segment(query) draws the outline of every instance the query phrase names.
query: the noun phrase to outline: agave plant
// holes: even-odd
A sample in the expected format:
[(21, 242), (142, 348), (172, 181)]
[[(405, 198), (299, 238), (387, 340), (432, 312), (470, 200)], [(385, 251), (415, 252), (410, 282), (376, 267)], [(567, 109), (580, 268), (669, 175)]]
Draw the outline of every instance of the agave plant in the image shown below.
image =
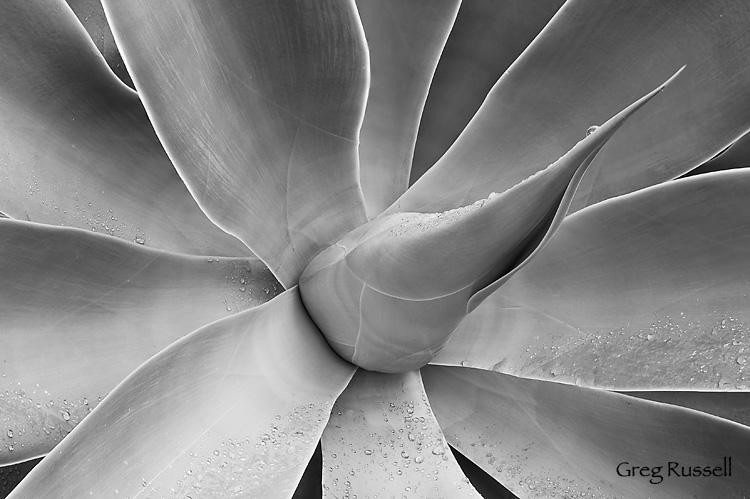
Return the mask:
[[(103, 0), (107, 20), (84, 26), (99, 2), (75, 2), (81, 21), (63, 0), (6, 0), (0, 4), (0, 168), (0, 336), (0, 465), (11, 465), (46, 456), (9, 495), (14, 499), (48, 497), (304, 497), (480, 497), (450, 451), (455, 449), (518, 497), (750, 497), (750, 431), (743, 397), (749, 385), (750, 173), (744, 168), (750, 124), (749, 7), (741, 1), (624, 2), (593, 0), (558, 2), (427, 0)], [(119, 75), (132, 77), (134, 91), (112, 73), (94, 40)], [(320, 443), (322, 463), (311, 459)]]

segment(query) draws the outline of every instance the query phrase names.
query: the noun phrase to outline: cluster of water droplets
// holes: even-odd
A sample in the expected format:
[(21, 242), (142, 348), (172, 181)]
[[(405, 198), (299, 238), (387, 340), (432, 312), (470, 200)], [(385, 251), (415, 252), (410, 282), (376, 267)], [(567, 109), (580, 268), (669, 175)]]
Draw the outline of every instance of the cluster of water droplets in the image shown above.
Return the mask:
[(324, 491), (333, 497), (345, 499), (364, 498), (388, 498), (429, 497), (433, 498), (478, 497), (457, 464), (436, 422), (423, 391), (423, 399), (395, 399), (383, 402), (383, 410), (378, 421), (376, 415), (335, 403), (323, 442)]
[(406, 234), (413, 234), (416, 232), (425, 232), (439, 227), (445, 224), (449, 224), (455, 222), (464, 216), (481, 208), (488, 202), (501, 194), (492, 191), (487, 198), (480, 199), (471, 204), (442, 212), (416, 213), (411, 213), (401, 214), (402, 221), (390, 229), (389, 236), (396, 237)]
[[(44, 174), (42, 183), (37, 176), (39, 158), (36, 154), (30, 162), (11, 158), (8, 151), (3, 165), (9, 171), (13, 171), (13, 183), (8, 175), (4, 176), (3, 188), (10, 192), (22, 191), (24, 200), (29, 205), (34, 205), (34, 220), (27, 213), (23, 216), (16, 214), (17, 218), (54, 225), (88, 227), (91, 231), (106, 234), (143, 245), (145, 245), (149, 239), (141, 228), (121, 220), (117, 213), (86, 199), (100, 199), (106, 192), (90, 187), (87, 182), (80, 179), (72, 184), (65, 182), (51, 174)], [(61, 207), (56, 200), (65, 199), (65, 205)], [(71, 144), (71, 148), (75, 148), (75, 144)], [(9, 194), (14, 197), (18, 195)]]
[(269, 269), (262, 265), (253, 266), (249, 261), (239, 258), (217, 257), (206, 257), (205, 261), (207, 265), (217, 266), (224, 275), (227, 282), (230, 286), (229, 296), (222, 296), (222, 301), (227, 312), (235, 313), (263, 304), (284, 291)]
[(530, 346), (522, 356), (517, 369), (523, 374), (546, 373), (544, 377), (585, 386), (621, 386), (620, 380), (627, 380), (629, 386), (692, 386), (698, 388), (745, 391), (750, 389), (750, 345), (747, 339), (750, 332), (750, 326), (736, 317), (716, 314), (716, 318), (691, 321), (682, 313), (677, 317), (668, 317), (654, 321), (649, 328), (634, 329), (628, 325), (604, 332), (580, 332), (579, 336), (559, 335), (559, 341), (541, 340), (542, 346)]
[(101, 397), (91, 398), (69, 399), (57, 397), (38, 385), (27, 387), (3, 374), (0, 379), (0, 452), (10, 455), (18, 455), (20, 459), (45, 453), (62, 440), (101, 401)]
[(468, 454), (482, 469), (522, 498), (557, 498), (616, 499), (602, 491), (600, 487), (593, 487), (589, 485), (582, 485), (572, 478), (567, 476), (561, 476), (556, 472), (538, 467), (528, 465), (534, 451), (530, 446), (509, 450), (507, 442), (495, 441), (489, 443), (485, 440), (455, 440), (456, 448), (471, 450)]
[(143, 478), (144, 497), (154, 499), (160, 498), (179, 499), (258, 497), (275, 496), (281, 488), (289, 488), (291, 493), (296, 486), (298, 474), (307, 464), (307, 454), (315, 448), (319, 438), (319, 424), (327, 418), (331, 408), (330, 404), (297, 406), (285, 414), (276, 415), (273, 422), (264, 428), (251, 428), (253, 435), (243, 438), (230, 438), (220, 439), (217, 444), (209, 443), (216, 441), (210, 430), (205, 433), (206, 437), (170, 465), (170, 469), (183, 469), (182, 473), (171, 488), (159, 491), (148, 479)]

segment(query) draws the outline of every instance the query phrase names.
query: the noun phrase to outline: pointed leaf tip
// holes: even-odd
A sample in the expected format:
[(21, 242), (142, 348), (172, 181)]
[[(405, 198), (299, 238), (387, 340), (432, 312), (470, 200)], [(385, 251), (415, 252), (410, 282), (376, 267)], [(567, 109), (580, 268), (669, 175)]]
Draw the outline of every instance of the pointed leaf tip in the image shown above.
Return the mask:
[(358, 228), (318, 255), (302, 274), (300, 288), (306, 307), (331, 344), (342, 357), (365, 369), (383, 372), (401, 372), (416, 369), (429, 362), (442, 347), (465, 316), (516, 271), (528, 262), (549, 239), (561, 222), (585, 169), (623, 122), (665, 87), (666, 82), (619, 113), (581, 141), (559, 160), (508, 191), (470, 205), (442, 213), (399, 213), (385, 214)]
[[(412, 194), (401, 200), (400, 211), (441, 211), (485, 197), (490, 191), (503, 192), (562, 155), (591, 124), (599, 124), (673, 74), (678, 67), (687, 66), (665, 97), (629, 122), (592, 165), (599, 173), (585, 176), (568, 211), (576, 211), (588, 205), (619, 195), (672, 179), (715, 155), (750, 128), (750, 107), (736, 105), (750, 96), (750, 74), (746, 69), (750, 35), (747, 31), (748, 13), (736, 0), (685, 0), (678, 9), (668, 3), (634, 6), (611, 0), (573, 0), (566, 3), (491, 90), (478, 112), (447, 153), (414, 184)], [(466, 177), (476, 180), (468, 186)]]
[[(674, 81), (686, 67), (683, 66), (659, 86), (624, 109), (589, 133), (564, 156), (544, 170), (538, 172), (505, 193), (510, 198), (514, 198), (511, 205), (527, 217), (530, 210), (548, 207), (544, 217), (538, 218), (535, 234), (528, 237), (523, 248), (517, 253), (515, 262), (506, 272), (472, 295), (467, 306), (467, 314), (472, 311), (516, 273), (533, 259), (548, 243), (560, 226), (574, 198), (577, 189), (585, 173), (596, 157), (619, 128), (632, 116)], [(556, 207), (553, 201), (555, 192), (562, 192)], [(563, 180), (568, 181), (563, 187)], [(536, 201), (536, 206), (531, 205)]]

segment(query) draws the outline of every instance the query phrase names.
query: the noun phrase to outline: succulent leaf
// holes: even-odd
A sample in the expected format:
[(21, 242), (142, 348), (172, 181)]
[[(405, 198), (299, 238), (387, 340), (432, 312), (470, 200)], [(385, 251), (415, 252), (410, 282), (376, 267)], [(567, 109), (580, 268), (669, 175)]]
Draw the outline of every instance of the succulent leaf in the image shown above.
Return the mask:
[(250, 3), (234, 0), (215, 7), (200, 1), (105, 0), (104, 5), (114, 34), (137, 89), (164, 146), (199, 205), (216, 224), (244, 241), (269, 267), (286, 288), (296, 284), (300, 272), (315, 254), (366, 220), (358, 177), (357, 140), (363, 114), (368, 80), (366, 46), (353, 1), (283, 2), (272, 0)]
[(147, 359), (192, 330), (241, 310), (263, 303), (272, 297), (280, 287), (266, 267), (256, 259), (201, 257), (168, 253), (80, 229), (58, 227), (0, 218), (0, 338), (0, 465), (21, 461), (46, 454), (124, 378)]
[(134, 89), (134, 86), (125, 66), (124, 62), (115, 42), (100, 0), (65, 0), (88, 33), (91, 39), (107, 62), (111, 70), (127, 85)]
[(684, 407), (710, 414), (742, 424), (750, 427), (750, 392), (718, 392), (696, 391), (628, 391), (622, 393), (631, 396), (677, 406)]
[(381, 213), (407, 189), (413, 153), (422, 111), (432, 77), (461, 2), (460, 0), (422, 0), (406, 2), (395, 0), (357, 0), (357, 7), (363, 26), (369, 50), (371, 80), (364, 119), (360, 133), (360, 173), (368, 216), (371, 218)]
[(716, 156), (698, 167), (685, 174), (685, 176), (690, 176), (717, 171), (746, 167), (750, 166), (750, 133), (744, 135), (726, 149)]
[(410, 185), (435, 164), (457, 138), (477, 111), (495, 83), (538, 34), (560, 7), (564, 4), (564, 0), (502, 0), (471, 0), (462, 3), (431, 83), (429, 95), (422, 117), (411, 172)]
[(230, 256), (252, 256), (246, 245), (211, 224), (195, 202), (174, 169), (157, 138), (137, 95), (114, 76), (64, 0), (8, 0), (0, 3), (0, 72), (3, 76), (0, 88), (0, 196), (0, 209), (15, 219), (94, 230), (173, 252)]
[[(428, 366), (422, 370), (425, 388), (435, 415), (449, 442), (521, 498), (551, 498), (591, 495), (610, 497), (650, 497), (656, 499), (671, 499), (677, 497), (722, 497), (740, 499), (750, 493), (750, 478), (746, 464), (750, 458), (750, 428), (704, 413), (609, 392), (522, 378), (474, 369)], [(633, 466), (649, 468), (643, 475), (638, 468), (633, 476)], [(698, 466), (702, 475), (697, 478), (691, 468)], [(704, 467), (709, 467), (709, 475), (703, 475)], [(680, 476), (670, 472), (670, 464)], [(683, 468), (693, 476), (683, 476)]]
[(343, 391), (356, 369), (333, 354), (301, 305), (296, 287), (270, 302), (213, 323), (191, 333), (147, 361), (112, 391), (102, 402), (53, 452), (46, 457), (8, 497), (13, 498), (134, 496), (174, 490), (181, 498), (197, 490), (210, 498), (224, 495), (275, 498), (291, 497), (326, 424), (334, 399)]
[(737, 0), (657, 2), (634, 5), (613, 0), (575, 0), (566, 3), (492, 89), (475, 117), (449, 151), (402, 196), (397, 211), (439, 212), (486, 198), (489, 193), (507, 190), (565, 153), (591, 125), (598, 125), (670, 75), (678, 66), (687, 65), (686, 71), (664, 97), (628, 123), (592, 165), (591, 173), (583, 180), (572, 206), (573, 211), (604, 199), (670, 180), (706, 161), (750, 129), (750, 108), (736, 103), (750, 100), (750, 73), (745, 71), (750, 43), (750, 14), (745, 3)]
[(750, 318), (747, 307), (750, 278), (744, 270), (750, 266), (750, 213), (747, 194), (750, 190), (750, 170), (740, 169), (700, 175), (659, 185), (593, 206), (568, 217), (546, 247), (536, 257), (467, 317), (434, 361), (439, 364), (472, 366), (522, 376), (618, 390), (748, 390), (750, 380), (746, 370)]
[(623, 122), (669, 84), (670, 79), (601, 126), (555, 163), (505, 193), (444, 213), (395, 213), (381, 216), (353, 231), (331, 247), (319, 254), (302, 274), (300, 287), (304, 303), (314, 320), (340, 355), (363, 368), (383, 372), (403, 372), (424, 366), (441, 349), (461, 320), (545, 244), (564, 216), (580, 179), (592, 160)]
[[(325, 496), (342, 497), (366, 494), (383, 497), (416, 497), (481, 499), (458, 466), (431, 410), (418, 371), (389, 375), (360, 369), (334, 405), (331, 416), (322, 437), (323, 455), (323, 485)], [(391, 480), (395, 473), (398, 479)]]

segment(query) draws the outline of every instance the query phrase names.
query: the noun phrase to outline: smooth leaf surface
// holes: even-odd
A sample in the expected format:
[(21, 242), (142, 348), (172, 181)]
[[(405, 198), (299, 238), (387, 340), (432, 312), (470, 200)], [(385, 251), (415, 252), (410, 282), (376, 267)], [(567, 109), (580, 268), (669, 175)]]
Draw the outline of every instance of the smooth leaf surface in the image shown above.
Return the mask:
[(456, 462), (430, 409), (418, 371), (395, 374), (381, 374), (360, 369), (334, 405), (330, 419), (323, 434), (323, 483), (324, 497), (373, 497), (464, 498), (480, 498)]
[(333, 401), (343, 391), (355, 370), (332, 352), (301, 305), (296, 287), (266, 304), (203, 327), (160, 352), (126, 379), (57, 447), (25, 479), (9, 497), (15, 499), (53, 496), (68, 497), (146, 497), (165, 493), (183, 497), (194, 494), (199, 497), (235, 496), (274, 498), (290, 498), (325, 428)]
[(0, 218), (0, 274), (2, 278), (0, 289), (0, 448), (0, 464), (20, 461), (45, 454), (94, 408), (100, 399), (147, 359), (186, 334), (208, 323), (267, 301), (281, 288), (261, 261), (235, 258), (201, 257), (167, 253), (79, 229), (56, 227)]
[(360, 134), (360, 173), (368, 216), (372, 218), (382, 212), (407, 189), (413, 153), (422, 111), (432, 77), (461, 2), (460, 0), (424, 0), (405, 2), (394, 0), (357, 0), (357, 8), (363, 24), (369, 50), (371, 78), (365, 115)]
[[(750, 428), (739, 424), (692, 410), (638, 399), (615, 393), (522, 378), (473, 369), (427, 366), (422, 372), (425, 388), (436, 417), (449, 442), (521, 498), (598, 497), (649, 497), (653, 499), (681, 497), (711, 497), (744, 498), (750, 491)], [(715, 470), (718, 476), (683, 476), (682, 467)], [(649, 468), (646, 475), (618, 476), (634, 466)], [(722, 475), (730, 470), (724, 458), (731, 458), (731, 476)], [(680, 476), (669, 472), (670, 462)]]
[(536, 0), (532, 2), (525, 0), (471, 0), (462, 3), (434, 75), (420, 125), (411, 172), (410, 185), (436, 163), (460, 134), (477, 111), (494, 84), (530, 43), (565, 1), (561, 0)]
[(666, 403), (700, 411), (737, 422), (746, 426), (750, 426), (750, 392), (708, 392), (686, 391), (631, 391), (633, 392), (622, 392), (627, 395), (657, 402)]
[(325, 334), (328, 342), (340, 356), (359, 366), (372, 371), (395, 373), (417, 369), (429, 362), (443, 345), (448, 335), (466, 314), (466, 304), (470, 297), (470, 288), (465, 288), (457, 293), (430, 300), (408, 300), (386, 295), (369, 287), (354, 275), (343, 262), (344, 249), (340, 242), (323, 252), (307, 267), (300, 280), (300, 290), (306, 308), (315, 322)]
[(302, 269), (317, 252), (366, 220), (358, 177), (357, 143), (365, 102), (368, 77), (366, 45), (354, 1), (290, 2), (265, 1), (249, 3), (238, 0), (211, 5), (201, 1), (172, 1), (120, 0), (103, 2), (115, 37), (157, 133), (196, 201), (216, 224), (240, 238), (264, 261), (285, 286), (295, 285)]
[(746, 198), (750, 188), (750, 172), (743, 169), (701, 175), (664, 184), (604, 202), (568, 217), (547, 246), (525, 267), (466, 318), (433, 362), (484, 368), (529, 377), (624, 390), (686, 389), (691, 390), (745, 390), (750, 386), (748, 328), (747, 296), (750, 291), (750, 278), (744, 270), (750, 265), (750, 212)]
[(108, 23), (100, 0), (65, 0), (72, 9), (113, 72), (126, 84), (132, 88), (134, 87), (118, 49)]
[(614, 196), (674, 178), (707, 160), (750, 129), (750, 109), (736, 104), (750, 98), (750, 73), (744, 71), (750, 46), (750, 34), (746, 29), (750, 16), (743, 1), (670, 1), (633, 5), (616, 1), (578, 0), (567, 3), (495, 85), (474, 119), (444, 157), (409, 189), (400, 201), (400, 211), (445, 211), (508, 189), (554, 161), (583, 137), (590, 126), (598, 125), (684, 65), (688, 67), (665, 97), (627, 124), (601, 154), (579, 188), (572, 210)]
[(720, 154), (687, 173), (685, 176), (690, 176), (717, 171), (746, 167), (750, 166), (750, 134), (745, 134)]
[(61, 0), (8, 0), (0, 4), (0, 72), (3, 76), (0, 88), (0, 210), (17, 219), (89, 229), (166, 250), (194, 254), (244, 256), (252, 254), (241, 242), (214, 226), (201, 211), (180, 179), (158, 140), (137, 95), (114, 76), (67, 4)]

